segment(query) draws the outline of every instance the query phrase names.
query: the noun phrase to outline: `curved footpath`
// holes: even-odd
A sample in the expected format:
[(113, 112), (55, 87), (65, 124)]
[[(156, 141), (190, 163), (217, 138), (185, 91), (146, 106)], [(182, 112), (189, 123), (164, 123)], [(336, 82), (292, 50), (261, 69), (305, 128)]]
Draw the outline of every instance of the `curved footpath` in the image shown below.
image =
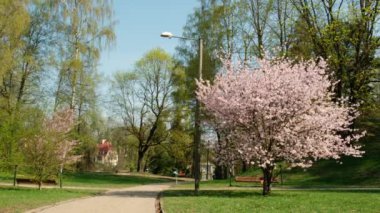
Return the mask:
[(145, 185), (109, 191), (103, 195), (86, 198), (82, 198), (70, 201), (68, 201), (28, 211), (27, 213), (99, 213), (117, 213), (121, 212), (152, 213), (156, 212), (155, 204), (158, 193), (165, 189), (169, 188), (170, 184), (154, 184), (150, 185)]

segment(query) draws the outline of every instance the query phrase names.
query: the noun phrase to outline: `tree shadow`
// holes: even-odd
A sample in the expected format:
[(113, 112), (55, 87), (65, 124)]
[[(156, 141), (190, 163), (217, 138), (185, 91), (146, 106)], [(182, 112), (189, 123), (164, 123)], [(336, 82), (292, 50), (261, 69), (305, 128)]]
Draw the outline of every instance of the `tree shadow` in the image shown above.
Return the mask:
[(163, 194), (164, 194), (165, 197), (190, 197), (194, 196), (203, 197), (224, 197), (222, 198), (228, 197), (232, 198), (234, 197), (239, 198), (257, 196), (262, 196), (261, 192), (259, 191), (253, 191), (233, 190), (200, 190), (197, 195), (195, 194), (194, 190), (165, 190)]
[(112, 196), (125, 197), (129, 197), (146, 198), (156, 198), (159, 192), (157, 191), (114, 191), (106, 193), (102, 196)]
[(86, 183), (103, 184), (118, 184), (122, 185), (127, 184), (142, 184), (161, 183), (165, 183), (173, 181), (162, 178), (157, 178), (140, 176), (128, 175), (120, 175), (112, 173), (106, 172), (87, 172), (69, 173), (69, 172), (64, 174), (64, 181), (80, 183), (88, 184)]
[(302, 197), (306, 193), (314, 193), (312, 192), (318, 193), (322, 192), (327, 194), (330, 193), (355, 193), (362, 194), (360, 193), (373, 194), (380, 194), (380, 189), (367, 190), (355, 189), (326, 189), (322, 188), (320, 189), (301, 189), (279, 190), (272, 190), (271, 194), (267, 196), (263, 196), (261, 190), (254, 190), (250, 191), (240, 190), (202, 190), (198, 192), (198, 195), (195, 194), (193, 190), (165, 190), (163, 194), (165, 198), (166, 197), (198, 197), (231, 198), (244, 198), (248, 197), (252, 198), (257, 197), (255, 198), (272, 197)]

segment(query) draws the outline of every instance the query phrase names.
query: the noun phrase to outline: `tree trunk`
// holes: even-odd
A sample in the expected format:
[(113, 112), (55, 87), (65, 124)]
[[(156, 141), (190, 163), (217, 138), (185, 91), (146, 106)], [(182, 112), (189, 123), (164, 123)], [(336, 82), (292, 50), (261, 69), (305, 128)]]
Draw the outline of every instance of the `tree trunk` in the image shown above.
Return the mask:
[(267, 166), (264, 168), (262, 168), (263, 174), (263, 195), (265, 196), (270, 194), (271, 190), (271, 186), (273, 171), (273, 166)]
[(227, 179), (228, 177), (228, 170), (227, 166), (223, 166), (223, 179)]
[(59, 173), (59, 184), (61, 185), (59, 185), (62, 190), (63, 185), (62, 181), (63, 169), (63, 165), (61, 165)]
[(17, 179), (16, 181), (17, 177), (17, 171), (18, 165), (15, 165), (14, 168), (14, 175), (13, 182), (13, 186), (16, 187)]
[(228, 169), (229, 173), (229, 185), (231, 188), (232, 184), (232, 169), (229, 165)]
[(27, 80), (29, 67), (29, 63), (27, 62), (26, 62), (23, 67), (23, 71), (21, 80), (20, 85), (18, 92), (17, 99), (17, 105), (16, 103), (17, 109), (20, 105), (21, 101), (24, 94), (25, 86)]
[(148, 157), (145, 158), (144, 167), (143, 168), (143, 172), (146, 172), (148, 168), (148, 165), (149, 161), (148, 163), (149, 154)]
[(142, 167), (142, 163), (144, 155), (144, 152), (140, 151), (138, 153), (137, 168), (137, 172), (144, 172), (140, 170), (144, 169)]
[(242, 172), (246, 172), (248, 169), (247, 163), (244, 161), (242, 161)]
[(78, 109), (78, 113), (77, 122), (78, 120), (77, 124), (78, 122), (77, 127), (77, 134), (80, 135), (81, 133), (81, 124), (82, 108), (83, 104), (81, 99), (79, 100)]
[(59, 104), (59, 100), (60, 96), (59, 98), (60, 95), (63, 78), (63, 71), (60, 71), (58, 83), (57, 88), (54, 104), (54, 112), (55, 112)]
[(219, 165), (216, 165), (215, 172), (215, 179), (221, 180), (219, 179), (224, 179), (223, 176), (223, 166)]
[(126, 161), (125, 157), (126, 153), (125, 149), (120, 150), (120, 148), (117, 153), (118, 153), (118, 158), (117, 167), (116, 165), (117, 170), (125, 169)]

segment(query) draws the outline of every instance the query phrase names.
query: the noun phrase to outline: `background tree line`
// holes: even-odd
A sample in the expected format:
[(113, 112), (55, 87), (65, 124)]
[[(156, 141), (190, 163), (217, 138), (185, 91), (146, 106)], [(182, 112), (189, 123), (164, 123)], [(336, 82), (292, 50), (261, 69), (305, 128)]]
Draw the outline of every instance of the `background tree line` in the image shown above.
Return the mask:
[[(380, 43), (378, 31), (379, 1), (375, 0), (346, 1), (342, 0), (267, 0), (263, 1), (255, 0), (200, 0), (201, 7), (195, 10), (193, 14), (189, 15), (188, 21), (184, 29), (184, 35), (190, 37), (202, 37), (205, 41), (206, 56), (205, 70), (210, 74), (205, 77), (211, 78), (220, 66), (219, 57), (236, 59), (244, 62), (256, 58), (262, 58), (265, 53), (275, 56), (283, 56), (297, 60), (321, 57), (329, 62), (330, 71), (338, 82), (335, 91), (337, 97), (348, 97), (352, 104), (364, 102), (363, 107), (371, 106), (375, 103), (374, 88), (379, 79), (374, 76), (378, 75), (379, 63), (378, 51)], [(185, 64), (189, 64), (189, 69), (194, 71), (192, 63), (197, 63), (196, 57), (197, 43), (189, 44), (185, 43), (178, 48), (178, 57)]]
[[(101, 82), (101, 77), (97, 68), (101, 51), (105, 50), (113, 45), (115, 40), (112, 2), (87, 0), (77, 1), (33, 0), (29, 1), (19, 0), (0, 1), (0, 70), (0, 142), (1, 169), (9, 170), (18, 164), (18, 169), (35, 174), (40, 180), (63, 171), (62, 154), (55, 149), (65, 150), (64, 155), (80, 156), (75, 168), (82, 170), (96, 169), (97, 145), (103, 138), (110, 140), (119, 157), (119, 161), (116, 169), (127, 169), (131, 171), (143, 171), (149, 168), (155, 172), (171, 174), (174, 167), (184, 170), (190, 163), (190, 137), (188, 133), (190, 127), (189, 108), (181, 103), (185, 94), (184, 71), (171, 57), (161, 49), (154, 49), (137, 62), (133, 71), (125, 73), (121, 72), (116, 73), (110, 82), (110, 97), (99, 97)], [(49, 123), (60, 122), (53, 119), (64, 110), (68, 110), (73, 113), (74, 120), (71, 124), (70, 130), (55, 134), (65, 138), (49, 138), (57, 132), (45, 127)], [(99, 104), (108, 102), (107, 108), (112, 109), (108, 119)], [(72, 141), (63, 147), (58, 141)], [(35, 172), (37, 167), (45, 172)], [(38, 157), (33, 164), (30, 160)]]
[[(188, 20), (184, 28), (183, 36), (196, 38), (201, 36), (204, 41), (204, 78), (211, 81), (222, 65), (220, 58), (242, 62), (251, 67), (256, 65), (255, 58), (261, 58), (265, 55), (272, 57), (285, 57), (296, 61), (312, 59), (319, 57), (327, 61), (329, 73), (333, 81), (337, 82), (333, 90), (336, 100), (346, 97), (351, 105), (360, 104), (360, 111), (362, 115), (354, 125), (373, 116), (378, 117), (379, 93), (379, 48), (380, 42), (378, 21), (379, 17), (379, 0), (360, 0), (356, 1), (334, 0), (206, 0), (200, 0), (200, 7), (195, 9), (193, 14), (189, 15)], [(194, 99), (194, 79), (196, 75), (198, 64), (197, 52), (198, 48), (198, 43), (183, 42), (177, 49), (176, 57), (185, 67), (186, 73), (190, 73), (186, 79), (188, 94), (187, 100), (191, 104)], [(223, 132), (215, 126), (216, 144), (221, 143)], [(227, 166), (217, 168), (218, 176), (225, 176), (228, 172)], [(239, 168), (246, 169), (247, 165), (240, 161)], [(216, 150), (218, 156), (218, 144)]]
[[(1, 168), (8, 169), (18, 164), (20, 168), (36, 174), (37, 170), (31, 162), (36, 161), (45, 162), (45, 170), (50, 170), (46, 162), (52, 162), (56, 174), (62, 165), (59, 159), (63, 157), (55, 149), (72, 150), (67, 146), (61, 146), (59, 141), (77, 141), (73, 154), (82, 156), (78, 167), (84, 169), (90, 168), (93, 163), (96, 144), (106, 128), (98, 106), (97, 90), (96, 85), (100, 83), (97, 67), (101, 50), (113, 44), (115, 37), (113, 30), (112, 5), (110, 1), (100, 1), (84, 0), (80, 1), (30, 0), (6, 0), (0, 2), (0, 132), (0, 156)], [(70, 130), (53, 130), (63, 122), (54, 119), (63, 109), (69, 109), (65, 114), (73, 113), (74, 121), (68, 121)], [(52, 174), (52, 170), (44, 173)]]
[[(195, 99), (195, 82), (199, 63), (197, 42), (183, 41), (173, 58), (161, 49), (154, 49), (142, 57), (130, 71), (121, 71), (114, 74), (109, 82), (108, 120), (98, 104), (107, 98), (99, 99), (101, 79), (97, 66), (101, 52), (114, 44), (115, 37), (111, 1), (3, 0), (0, 4), (0, 151), (1, 167), (8, 168), (12, 165), (26, 163), (26, 157), (22, 150), (35, 130), (29, 127), (39, 127), (55, 113), (66, 108), (73, 110), (75, 121), (69, 135), (70, 139), (77, 141), (74, 152), (82, 157), (76, 167), (86, 170), (94, 168), (97, 144), (103, 138), (109, 139), (119, 156), (118, 169), (143, 171), (147, 169), (156, 173), (172, 174), (173, 169), (187, 170), (191, 164), (191, 153)], [(338, 82), (334, 90), (335, 98), (348, 97), (350, 104), (361, 104), (362, 119), (378, 111), (379, 97), (379, 36), (378, 32), (379, 0), (237, 0), (199, 0), (200, 6), (190, 14), (184, 28), (183, 36), (193, 38), (202, 37), (204, 41), (203, 78), (211, 81), (222, 65), (220, 58), (239, 60), (250, 66), (255, 66), (254, 58), (261, 58), (268, 54), (274, 57), (285, 57), (296, 61), (320, 57), (327, 60), (332, 78)], [(217, 138), (222, 139), (224, 134), (215, 127)], [(226, 174), (228, 169), (219, 167), (218, 174)], [(248, 166), (241, 162), (243, 169)]]

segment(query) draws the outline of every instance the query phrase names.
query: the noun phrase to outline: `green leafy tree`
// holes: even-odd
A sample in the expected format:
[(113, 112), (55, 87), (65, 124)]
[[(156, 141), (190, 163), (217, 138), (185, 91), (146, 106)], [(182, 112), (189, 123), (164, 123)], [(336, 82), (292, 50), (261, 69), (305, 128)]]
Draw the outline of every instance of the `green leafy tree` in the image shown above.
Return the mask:
[(55, 91), (54, 111), (58, 108), (68, 106), (75, 111), (77, 121), (76, 124), (76, 137), (80, 144), (78, 152), (84, 154), (80, 166), (83, 169), (91, 169), (94, 165), (94, 157), (96, 154), (96, 145), (105, 130), (98, 106), (99, 94), (96, 89), (100, 82), (100, 76), (97, 71), (101, 51), (112, 46), (115, 39), (113, 15), (112, 1), (94, 1), (90, 0), (74, 1), (61, 1), (55, 0), (51, 2), (51, 9), (56, 15), (58, 22), (55, 27), (57, 34), (57, 48), (55, 52), (54, 60), (58, 73)]
[(7, 165), (15, 163), (15, 159), (19, 159), (17, 151), (18, 150), (17, 143), (16, 145), (19, 126), (17, 115), (11, 113), (14, 111), (10, 108), (14, 106), (14, 99), (9, 98), (10, 89), (12, 92), (14, 88), (12, 85), (12, 74), (19, 64), (17, 63), (22, 57), (19, 50), (25, 46), (22, 37), (29, 27), (29, 14), (28, 14), (25, 1), (18, 0), (14, 1), (10, 0), (5, 0), (0, 2), (0, 83), (0, 130), (1, 134), (0, 139), (0, 159)]
[(19, 56), (17, 51), (23, 44), (21, 38), (23, 34), (27, 29), (29, 25), (29, 16), (26, 7), (25, 1), (19, 0), (4, 0), (0, 2), (0, 36), (1, 40), (0, 45), (0, 75), (2, 80), (4, 74), (8, 72), (13, 69), (16, 64), (16, 60), (15, 59)]
[(83, 96), (77, 91), (83, 90), (83, 86), (88, 86), (85, 79), (94, 76), (91, 72), (95, 72), (101, 49), (108, 46), (116, 39), (113, 31), (112, 10), (112, 1), (97, 1), (85, 0), (83, 1), (53, 1), (52, 6), (53, 11), (58, 15), (60, 22), (57, 28), (61, 42), (60, 48), (58, 52), (58, 56), (61, 60), (59, 62), (59, 72), (57, 90), (56, 94), (55, 107), (62, 105), (68, 105), (73, 109), (80, 110), (83, 103)]
[[(337, 98), (348, 97), (351, 103), (355, 104), (363, 102), (362, 107), (373, 106), (373, 96), (371, 84), (375, 71), (378, 67), (375, 61), (376, 55), (376, 51), (379, 47), (380, 43), (379, 37), (376, 33), (378, 28), (377, 23), (379, 15), (379, 7), (380, 1), (376, 0), (366, 1), (333, 1), (311, 0), (304, 1), (292, 0), (293, 5), (297, 11), (299, 19), (296, 23), (296, 34), (292, 35), (296, 41), (291, 46), (291, 50), (292, 54), (298, 57), (321, 57), (328, 60), (330, 70), (334, 76), (334, 80), (339, 80), (334, 90)], [(310, 48), (303, 49), (305, 46)]]
[(115, 111), (123, 121), (129, 135), (135, 136), (138, 142), (138, 154), (136, 168), (140, 173), (143, 169), (142, 165), (145, 153), (152, 147), (158, 145), (167, 140), (168, 135), (166, 122), (170, 114), (172, 102), (171, 95), (173, 91), (172, 77), (173, 63), (172, 58), (165, 52), (161, 49), (153, 49), (146, 54), (136, 63), (134, 72), (118, 72), (113, 76), (111, 93), (112, 95), (112, 100), (115, 105)]

